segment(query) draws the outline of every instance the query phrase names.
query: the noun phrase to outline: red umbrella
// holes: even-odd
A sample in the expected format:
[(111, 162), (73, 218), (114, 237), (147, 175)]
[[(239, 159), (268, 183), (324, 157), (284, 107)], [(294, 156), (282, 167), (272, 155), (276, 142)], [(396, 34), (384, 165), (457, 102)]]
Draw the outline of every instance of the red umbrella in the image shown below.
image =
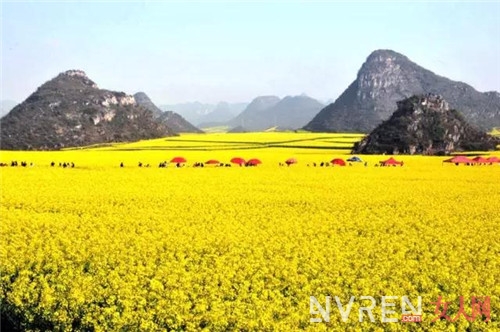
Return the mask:
[(213, 159), (209, 160), (205, 163), (208, 164), (219, 164), (221, 163), (217, 160)]
[(400, 162), (391, 157), (391, 158), (388, 159), (384, 161), (380, 161), (380, 163), (384, 166), (393, 165), (391, 166), (399, 165), (403, 165), (403, 162)]
[(284, 162), (288, 165), (299, 163), (298, 162), (296, 158), (290, 158), (288, 159)]
[(480, 156), (473, 158), (473, 162), (474, 161), (478, 163), (488, 163), (488, 159)]
[(255, 159), (251, 159), (246, 163), (249, 165), (257, 165), (262, 163), (259, 159), (253, 158)]
[(338, 158), (331, 160), (331, 163), (334, 165), (345, 166), (346, 164), (344, 160), (339, 158)]
[(487, 162), (490, 163), (500, 163), (500, 158), (496, 157), (497, 156), (494, 156), (487, 158)]
[(455, 157), (445, 160), (442, 162), (456, 163), (454, 164), (464, 163), (468, 164), (473, 163), (475, 163), (475, 161), (464, 156), (455, 156)]
[(232, 158), (230, 161), (232, 162), (230, 163), (238, 164), (240, 165), (245, 164), (245, 160), (243, 158), (237, 157)]
[(185, 158), (181, 157), (176, 157), (172, 159), (171, 162), (174, 163), (185, 163), (188, 161)]

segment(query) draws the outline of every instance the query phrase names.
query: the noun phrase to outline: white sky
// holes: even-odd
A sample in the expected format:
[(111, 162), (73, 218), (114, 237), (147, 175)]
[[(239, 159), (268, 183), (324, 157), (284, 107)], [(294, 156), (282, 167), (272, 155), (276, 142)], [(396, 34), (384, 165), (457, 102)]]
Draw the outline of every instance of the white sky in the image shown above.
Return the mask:
[(238, 2), (106, 2), (2, 2), (1, 23), (1, 99), (23, 100), (44, 82), (69, 69), (82, 69), (102, 88), (133, 93), (144, 90), (157, 104), (191, 101), (212, 102), (224, 101), (233, 102), (250, 101), (258, 95), (296, 95), (304, 93), (323, 101), (336, 98), (355, 79), (357, 71), (368, 55), (375, 49), (392, 49), (407, 56), (413, 61), (440, 75), (466, 82), (481, 91), (500, 90), (500, 3), (428, 2), (397, 3), (393, 2)]

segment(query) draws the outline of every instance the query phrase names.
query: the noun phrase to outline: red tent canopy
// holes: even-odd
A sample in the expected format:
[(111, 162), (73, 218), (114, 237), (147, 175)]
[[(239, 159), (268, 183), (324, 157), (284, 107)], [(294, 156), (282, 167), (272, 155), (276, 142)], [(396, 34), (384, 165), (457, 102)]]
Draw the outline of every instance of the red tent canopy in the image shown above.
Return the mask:
[(491, 157), (490, 157), (486, 159), (487, 161), (487, 163), (500, 163), (500, 158), (496, 157), (497, 156), (493, 156)]
[(455, 156), (455, 157), (445, 160), (442, 162), (456, 163), (454, 164), (461, 163), (466, 163), (464, 164), (471, 163), (475, 163), (475, 161), (464, 156)]
[(257, 165), (262, 163), (259, 159), (253, 158), (254, 159), (250, 159), (247, 163), (249, 165)]
[(344, 160), (339, 158), (334, 158), (336, 159), (331, 160), (331, 163), (334, 165), (345, 166), (346, 164)]
[(205, 163), (208, 164), (219, 164), (221, 163), (217, 160), (213, 159), (209, 160)]
[(235, 157), (230, 160), (231, 162), (232, 163), (241, 165), (245, 163), (245, 160), (243, 158), (237, 157)]
[(172, 159), (171, 162), (174, 163), (185, 163), (188, 161), (185, 158), (181, 157), (176, 157)]
[(403, 162), (400, 162), (396, 160), (392, 157), (384, 161), (380, 161), (380, 162), (383, 166), (392, 165), (403, 165)]
[(290, 158), (288, 159), (284, 162), (288, 165), (292, 164), (296, 164), (298, 162), (296, 158)]
[(476, 156), (478, 157), (473, 158), (473, 162), (474, 161), (478, 163), (488, 163), (488, 159), (480, 156)]

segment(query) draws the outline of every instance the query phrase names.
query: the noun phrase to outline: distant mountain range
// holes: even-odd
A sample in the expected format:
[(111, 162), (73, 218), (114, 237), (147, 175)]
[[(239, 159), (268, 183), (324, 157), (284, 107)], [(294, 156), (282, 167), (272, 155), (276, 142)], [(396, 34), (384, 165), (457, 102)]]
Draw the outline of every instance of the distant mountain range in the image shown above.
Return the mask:
[(242, 112), (246, 107), (249, 103), (235, 103), (219, 102), (211, 112), (207, 114), (200, 118), (199, 123), (199, 127), (213, 127), (217, 126), (224, 125), (229, 121)]
[(300, 128), (313, 118), (324, 106), (319, 101), (304, 95), (299, 96), (288, 96), (282, 99), (275, 96), (263, 96), (255, 98), (246, 108), (243, 112), (233, 119), (228, 123), (231, 128), (238, 127), (242, 130), (249, 131), (260, 131), (265, 130), (271, 127), (277, 127), (281, 129), (295, 129)]
[(252, 102), (237, 116), (233, 119), (228, 122), (228, 125), (232, 128), (237, 127), (241, 130), (253, 130), (250, 128), (254, 128), (265, 129), (270, 126), (262, 126), (261, 123), (265, 121), (259, 118), (263, 116), (265, 111), (273, 107), (280, 102), (280, 98), (276, 96), (261, 96), (252, 100)]
[(193, 124), (204, 127), (226, 127), (232, 132), (262, 131), (271, 128), (275, 130), (286, 130), (302, 128), (316, 132), (369, 132), (389, 118), (397, 108), (397, 102), (414, 95), (439, 94), (450, 103), (450, 108), (458, 110), (467, 122), (485, 131), (500, 126), (500, 92), (479, 92), (467, 84), (439, 76), (409, 60), (406, 56), (390, 50), (378, 50), (371, 53), (361, 67), (356, 78), (334, 102), (326, 106), (317, 100), (305, 95), (280, 98), (276, 96), (259, 96), (250, 103), (231, 103), (221, 102), (217, 104), (190, 103), (156, 106), (145, 93), (140, 92), (132, 96), (124, 93), (101, 89), (81, 70), (68, 70), (42, 85), (22, 103), (12, 108), (15, 102), (6, 100), (1, 103), (1, 112), (9, 112), (0, 119), (0, 148), (5, 149), (56, 149), (102, 143), (131, 141), (173, 135), (180, 132), (201, 133)]
[(150, 110), (153, 114), (156, 119), (177, 133), (202, 133), (202, 131), (190, 123), (186, 120), (179, 114), (172, 111), (163, 111), (155, 105), (147, 95), (143, 92), (139, 92), (133, 95), (137, 103), (138, 104)]
[(390, 50), (377, 50), (370, 54), (358, 72), (356, 80), (339, 96), (335, 102), (322, 109), (304, 128), (311, 131), (322, 132), (368, 132), (373, 129), (384, 120), (388, 119), (397, 106), (396, 102), (414, 95), (430, 93), (441, 95), (450, 103), (450, 107), (460, 110), (467, 121), (485, 130), (489, 130), (496, 126), (500, 126), (500, 94), (496, 92), (479, 92), (467, 84), (439, 76), (409, 60), (406, 56)]
[(263, 96), (257, 97), (250, 103), (233, 103), (221, 102), (215, 105), (196, 102), (172, 105), (164, 105), (160, 107), (163, 110), (169, 109), (174, 110), (195, 124), (200, 128), (205, 128), (221, 126), (228, 127), (232, 133), (233, 129), (240, 131), (262, 131), (274, 126), (280, 129), (296, 129), (300, 128), (309, 122), (325, 105), (316, 100), (305, 95), (299, 96), (288, 96), (282, 99), (276, 96)]
[(103, 143), (131, 141), (175, 135), (175, 131), (156, 119), (152, 111), (138, 104), (133, 96), (118, 92), (101, 89), (81, 70), (68, 70), (42, 85), (22, 103), (16, 106), (0, 120), (0, 149), (19, 150), (54, 150), (63, 148)]
[(164, 111), (173, 111), (180, 114), (188, 121), (200, 127), (210, 127), (224, 124), (239, 114), (249, 103), (233, 103), (221, 102), (217, 104), (212, 104), (196, 102), (188, 102), (190, 103), (185, 103), (165, 105), (158, 106)]
[(162, 104), (158, 106), (162, 111), (173, 111), (181, 115), (188, 121), (193, 124), (197, 124), (199, 119), (203, 116), (211, 112), (215, 107), (215, 105), (205, 103), (195, 102), (185, 102), (187, 103), (171, 104)]

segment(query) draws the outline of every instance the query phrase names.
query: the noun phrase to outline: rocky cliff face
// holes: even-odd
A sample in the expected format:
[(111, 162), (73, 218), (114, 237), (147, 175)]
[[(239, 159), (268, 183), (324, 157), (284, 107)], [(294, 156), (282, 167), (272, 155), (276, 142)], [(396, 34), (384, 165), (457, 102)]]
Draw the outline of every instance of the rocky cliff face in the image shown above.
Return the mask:
[(500, 125), (500, 95), (495, 92), (480, 93), (465, 83), (453, 81), (435, 74), (411, 61), (405, 56), (390, 50), (380, 50), (372, 52), (359, 71), (356, 80), (348, 87), (334, 103), (327, 106), (309, 123), (304, 128), (311, 131), (342, 132), (368, 132), (384, 120), (388, 119), (396, 106), (396, 102), (413, 95), (430, 93), (442, 95), (450, 104), (452, 108), (460, 109), (466, 120), (486, 130)]
[(80, 70), (69, 70), (59, 75), (41, 86), (23, 102), (10, 111), (0, 122), (1, 131), (0, 136), (0, 149), (19, 150), (54, 150), (69, 147), (81, 146), (102, 143), (130, 141), (168, 136), (175, 134), (172, 130), (163, 124), (155, 120), (153, 113), (149, 110), (137, 104), (134, 97), (121, 92), (117, 92), (101, 89)]
[(163, 111), (155, 105), (149, 97), (143, 92), (139, 92), (133, 95), (137, 103), (142, 106), (151, 111), (156, 120), (163, 124), (177, 133), (204, 133), (202, 131), (190, 123), (186, 120), (180, 115), (172, 111)]
[(442, 155), (457, 151), (477, 151), (494, 150), (497, 144), (500, 144), (500, 140), (486, 134), (467, 123), (458, 111), (450, 109), (448, 102), (438, 95), (428, 94), (413, 96), (397, 103), (397, 109), (389, 119), (377, 127), (354, 148), (354, 153), (375, 154), (409, 154)]

